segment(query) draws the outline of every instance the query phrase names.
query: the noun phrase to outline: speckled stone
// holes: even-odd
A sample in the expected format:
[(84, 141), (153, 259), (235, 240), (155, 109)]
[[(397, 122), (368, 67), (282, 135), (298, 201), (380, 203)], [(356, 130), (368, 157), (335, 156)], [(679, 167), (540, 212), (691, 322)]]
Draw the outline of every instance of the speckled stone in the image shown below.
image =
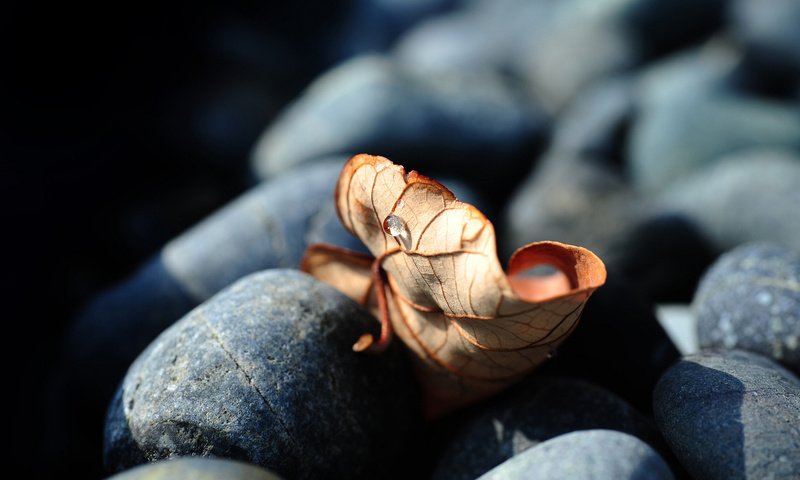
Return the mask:
[(542, 443), (508, 460), (480, 477), (480, 480), (521, 480), (525, 479), (548, 480), (574, 479), (587, 480), (670, 480), (674, 478), (669, 468), (659, 454), (648, 445), (635, 437), (624, 433), (610, 430), (586, 430), (564, 434)]
[(800, 372), (800, 253), (776, 245), (764, 244), (753, 244), (739, 247), (722, 256), (708, 271), (703, 278), (693, 304), (693, 309), (698, 322), (698, 337), (701, 348), (710, 347), (747, 350), (759, 353), (785, 365), (796, 372)]
[(638, 412), (626, 402), (611, 392), (587, 382), (567, 378), (551, 377), (532, 377), (487, 403), (476, 407), (474, 412), (444, 450), (433, 475), (434, 479), (466, 480), (475, 478), (510, 458), (540, 443), (562, 434), (585, 429), (612, 429), (632, 434), (651, 442), (658, 443), (658, 435), (651, 421)]
[(293, 270), (270, 270), (243, 278), (188, 314), (156, 339), (132, 365), (110, 407), (105, 428), (105, 464), (111, 472), (145, 462), (186, 455), (223, 457), (248, 461), (289, 478), (359, 478), (399, 471), (398, 463), (413, 451), (412, 434), (421, 422), (415, 386), (404, 356), (396, 348), (381, 356), (356, 354), (350, 347), (363, 332), (376, 329), (377, 322), (349, 298), (307, 275)]
[(278, 476), (268, 471), (250, 464), (237, 461), (197, 457), (182, 457), (140, 466), (112, 476), (107, 480), (223, 480), (281, 480)]
[(729, 351), (708, 351), (686, 357), (664, 374), (654, 391), (654, 407), (655, 419), (666, 440), (682, 464), (693, 478), (729, 480), (788, 479), (800, 478), (800, 380), (790, 372), (767, 358), (754, 353), (733, 350)]

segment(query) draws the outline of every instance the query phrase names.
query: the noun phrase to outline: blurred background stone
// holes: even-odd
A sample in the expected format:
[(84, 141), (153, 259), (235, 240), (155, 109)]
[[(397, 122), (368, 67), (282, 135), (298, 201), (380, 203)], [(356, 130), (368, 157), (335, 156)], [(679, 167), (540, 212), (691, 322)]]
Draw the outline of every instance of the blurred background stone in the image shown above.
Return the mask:
[(439, 173), (452, 172), (473, 183), (476, 189), (491, 194), (489, 198), (502, 197), (530, 166), (547, 127), (547, 121), (540, 109), (517, 88), (497, 74), (449, 72), (433, 76), (425, 76), (409, 71), (387, 57), (374, 55), (354, 58), (321, 76), (271, 124), (255, 146), (252, 160), (254, 171), (262, 178), (269, 178), (289, 168), (300, 166), (322, 155), (370, 153), (385, 156), (411, 170), (416, 169), (431, 177)]
[(215, 456), (249, 461), (289, 478), (371, 478), (397, 474), (403, 460), (413, 453), (413, 439), (422, 421), (410, 365), (397, 347), (380, 356), (359, 355), (350, 348), (362, 333), (377, 330), (378, 324), (365, 310), (331, 287), (295, 270), (271, 270), (245, 277), (206, 302), (163, 333), (134, 361), (109, 409), (104, 446), (106, 467), (113, 473), (143, 462), (179, 456)]
[[(82, 359), (124, 343), (108, 359), (132, 355), (159, 315), (172, 320), (227, 282), (246, 262), (244, 253), (224, 272), (215, 270), (232, 250), (183, 243), (166, 268), (164, 245), (258, 183), (251, 161), (260, 132), (276, 131), (322, 81), (330, 105), (317, 105), (308, 117), (325, 123), (326, 138), (297, 126), (281, 149), (312, 163), (325, 154), (309, 154), (313, 148), (341, 145), (343, 158), (370, 139), (370, 150), (464, 190), (495, 223), (501, 251), (543, 237), (595, 246), (632, 301), (611, 302), (619, 290), (610, 281), (606, 301), (600, 292), (590, 301), (602, 308), (602, 332), (638, 332), (645, 341), (628, 340), (606, 363), (577, 330), (573, 345), (585, 345), (585, 355), (560, 349), (569, 369), (616, 392), (639, 407), (650, 398), (651, 378), (674, 353), (663, 330), (652, 328), (652, 301), (685, 307), (703, 267), (715, 256), (748, 241), (769, 241), (797, 251), (796, 197), (800, 90), (797, 57), (797, 4), (790, 0), (347, 0), (257, 5), (242, 1), (159, 5), (124, 2), (111, 5), (31, 4), (12, 1), (0, 6), (0, 43), (6, 68), (2, 83), (4, 126), (0, 133), (0, 187), (3, 197), (4, 250), (11, 262), (2, 270), (10, 337), (23, 346), (26, 362), (15, 362), (8, 381), (21, 393), (12, 400), (14, 445), (8, 456), (28, 476), (100, 477), (100, 456), (98, 432), (104, 406), (89, 392), (111, 383), (103, 362), (72, 363), (60, 347), (75, 315), (97, 297), (96, 314), (126, 297), (149, 299), (114, 310), (113, 318), (140, 318), (142, 332), (105, 325), (68, 333), (90, 345)], [(319, 212), (301, 229), (306, 235), (286, 249), (341, 233), (331, 206), (320, 201)], [(625, 361), (638, 381), (627, 385), (593, 367), (602, 364), (621, 378)], [(440, 447), (428, 431), (423, 463), (430, 463)], [(364, 53), (380, 59), (368, 68), (353, 69)], [(351, 77), (332, 86), (329, 76), (344, 69)], [(225, 243), (242, 233), (232, 231), (212, 238)], [(617, 319), (644, 319), (642, 330)], [(512, 197), (520, 218), (507, 219)], [(53, 375), (60, 384), (48, 391), (45, 380)], [(75, 401), (62, 403), (59, 387)], [(96, 347), (99, 338), (111, 339), (105, 347)], [(116, 284), (116, 293), (97, 296)]]
[(447, 445), (436, 467), (433, 478), (458, 480), (476, 478), (508, 459), (540, 443), (568, 432), (597, 428), (618, 430), (635, 435), (652, 444), (659, 444), (659, 437), (651, 421), (618, 396), (609, 391), (590, 383), (566, 377), (550, 377), (533, 374), (518, 385), (487, 402), (477, 405)]
[(109, 478), (109, 480), (183, 480), (189, 478), (196, 480), (218, 480), (223, 478), (231, 480), (281, 480), (278, 476), (258, 467), (242, 462), (228, 460), (193, 457), (182, 457), (141, 466), (120, 473)]
[(153, 257), (128, 279), (94, 299), (80, 314), (66, 332), (60, 360), (49, 394), (55, 400), (49, 408), (53, 418), (48, 426), (47, 447), (50, 457), (67, 461), (81, 452), (99, 450), (100, 440), (97, 435), (106, 405), (131, 362), (160, 333), (192, 308), (235, 280), (249, 273), (268, 268), (297, 266), (306, 246), (312, 241), (323, 240), (355, 249), (363, 248), (358, 240), (344, 230), (331, 206), (334, 184), (345, 158), (339, 158), (310, 164), (300, 172), (292, 172), (256, 187), (167, 244), (159, 255)]
[(566, 478), (581, 479), (656, 480), (670, 480), (674, 478), (668, 466), (656, 451), (636, 437), (618, 431), (594, 429), (568, 433), (546, 441), (515, 456), (481, 476), (479, 480), (520, 480), (534, 478), (538, 480), (553, 480)]

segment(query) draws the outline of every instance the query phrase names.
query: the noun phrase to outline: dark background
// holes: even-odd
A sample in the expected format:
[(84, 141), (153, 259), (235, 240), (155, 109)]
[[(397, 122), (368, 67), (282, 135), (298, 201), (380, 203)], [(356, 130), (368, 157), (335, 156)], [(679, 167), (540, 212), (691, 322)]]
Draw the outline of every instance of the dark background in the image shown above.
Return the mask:
[[(251, 145), (275, 113), (337, 56), (321, 47), (347, 2), (305, 2), (301, 10), (290, 2), (160, 2), (156, 4), (123, 1), (104, 4), (5, 2), (0, 7), (2, 58), (2, 128), (0, 132), (2, 211), (4, 319), (6, 347), (7, 397), (14, 451), (5, 456), (25, 471), (47, 471), (48, 460), (41, 448), (47, 429), (47, 380), (58, 353), (60, 337), (72, 317), (91, 296), (123, 278), (170, 239), (248, 187), (252, 183), (246, 163)], [(97, 464), (88, 463), (85, 476), (95, 476)], [(86, 452), (94, 463), (100, 452)]]

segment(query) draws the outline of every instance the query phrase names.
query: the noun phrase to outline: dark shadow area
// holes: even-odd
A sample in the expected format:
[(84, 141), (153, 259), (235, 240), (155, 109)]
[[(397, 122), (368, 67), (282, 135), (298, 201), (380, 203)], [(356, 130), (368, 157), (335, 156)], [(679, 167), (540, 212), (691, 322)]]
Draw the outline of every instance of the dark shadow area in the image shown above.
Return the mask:
[(556, 351), (556, 356), (541, 366), (539, 372), (572, 376), (590, 381), (618, 393), (643, 413), (650, 413), (652, 406), (652, 391), (662, 373), (681, 357), (678, 351), (656, 318), (653, 305), (641, 296), (640, 292), (614, 271), (609, 271), (607, 282), (592, 295), (585, 307), (580, 320), (574, 331)]

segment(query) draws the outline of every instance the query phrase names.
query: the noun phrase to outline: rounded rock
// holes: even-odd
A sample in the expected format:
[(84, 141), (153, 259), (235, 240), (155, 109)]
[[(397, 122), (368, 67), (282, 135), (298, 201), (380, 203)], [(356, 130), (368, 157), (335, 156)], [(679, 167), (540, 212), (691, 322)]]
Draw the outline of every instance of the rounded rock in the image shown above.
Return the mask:
[(679, 460), (693, 478), (736, 480), (741, 479), (791, 479), (800, 477), (800, 380), (787, 370), (763, 356), (749, 352), (734, 350), (730, 351), (707, 351), (685, 357), (662, 376), (654, 392), (654, 411), (656, 423)]
[(295, 270), (271, 270), (247, 276), (201, 305), (159, 336), (131, 366), (109, 409), (105, 433), (105, 460), (108, 470), (117, 471), (145, 462), (186, 455), (223, 457), (248, 461), (290, 478), (357, 478), (384, 473), (409, 451), (412, 433), (420, 420), (413, 378), (401, 352), (395, 348), (380, 356), (358, 355), (350, 348), (363, 332), (376, 329), (378, 323), (355, 303), (327, 285)]
[(622, 399), (611, 392), (587, 382), (568, 378), (550, 377), (532, 377), (486, 404), (477, 406), (473, 416), (465, 423), (446, 447), (433, 475), (434, 479), (466, 480), (475, 478), (510, 458), (540, 443), (562, 434), (585, 429), (610, 429), (627, 432), (657, 444), (658, 435), (651, 422)]
[(280, 480), (280, 478), (272, 473), (253, 465), (237, 461), (195, 457), (182, 457), (140, 466), (112, 476), (107, 480), (183, 480), (187, 479), (198, 480)]
[(648, 445), (635, 437), (621, 432), (600, 429), (573, 432), (559, 436), (544, 442), (514, 457), (481, 476), (478, 480), (521, 480), (525, 479), (552, 480), (566, 479), (599, 480), (611, 479), (620, 480), (672, 480), (674, 476), (660, 455)]
[(766, 356), (800, 373), (800, 254), (777, 245), (755, 244), (738, 247), (722, 256), (706, 273), (697, 291), (693, 306), (698, 324), (698, 338), (701, 348), (720, 348), (749, 350)]
[(800, 252), (800, 217), (797, 213), (797, 207), (800, 203), (800, 153), (787, 151), (767, 150), (751, 150), (720, 158), (715, 164), (696, 172), (689, 177), (670, 186), (653, 200), (653, 209), (662, 213), (670, 213), (682, 215), (693, 223), (714, 249), (721, 252), (732, 249), (744, 243), (763, 242), (776, 243)]

